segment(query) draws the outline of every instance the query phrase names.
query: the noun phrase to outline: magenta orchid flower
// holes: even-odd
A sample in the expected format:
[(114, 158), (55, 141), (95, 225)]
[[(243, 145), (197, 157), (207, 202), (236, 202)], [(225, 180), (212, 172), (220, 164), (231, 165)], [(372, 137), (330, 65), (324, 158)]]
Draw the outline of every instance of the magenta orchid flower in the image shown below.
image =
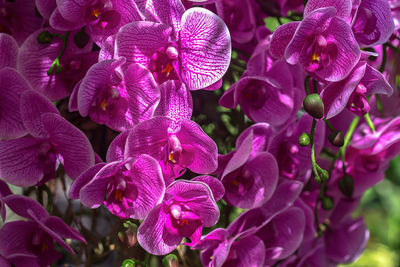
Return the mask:
[(215, 6), (216, 4), (217, 13), (224, 21), (229, 29), (232, 37), (232, 40), (238, 43), (246, 43), (252, 40), (255, 34), (256, 24), (255, 12), (254, 11), (256, 5), (253, 0), (247, 0), (243, 1), (237, 0), (232, 1), (230, 0), (222, 0), (220, 1), (216, 1)]
[(57, 169), (60, 163), (63, 164), (66, 172), (72, 179), (76, 178), (89, 167), (94, 164), (94, 154), (90, 143), (86, 136), (77, 128), (60, 116), (55, 106), (46, 98), (35, 91), (31, 90), (25, 90), (21, 96), (20, 103), (20, 111), (23, 124), (29, 135), (16, 139), (4, 141), (0, 141), (0, 177), (5, 181), (15, 185), (24, 186), (30, 186), (38, 184), (42, 184), (55, 177)]
[(390, 6), (387, 0), (362, 0), (357, 9), (354, 19), (352, 27), (355, 37), (361, 47), (370, 47), (385, 43), (394, 32), (394, 23), (393, 19), (391, 15), (391, 11)]
[(159, 101), (160, 93), (152, 75), (147, 69), (138, 64), (134, 64), (121, 68), (125, 61), (124, 58), (102, 61), (93, 65), (89, 70), (82, 82), (75, 89), (76, 98), (70, 97), (70, 109), (74, 111), (73, 107), (76, 106), (82, 116), (89, 115), (92, 120), (100, 124), (104, 124), (117, 131), (123, 131), (131, 128), (139, 122), (146, 120), (152, 117), (155, 109)]
[[(311, 1), (307, 5), (304, 19), (300, 23), (295, 22), (282, 25), (279, 30), (275, 31), (272, 37), (271, 45), (271, 49), (278, 56), (282, 54), (282, 48), (286, 47), (284, 51), (284, 56), (288, 63), (293, 64), (300, 63), (306, 71), (320, 79), (332, 82), (340, 81), (347, 76), (360, 59), (361, 52), (353, 33), (350, 27), (345, 20), (351, 9), (351, 5), (350, 1), (343, 1), (348, 4), (341, 6), (332, 6), (324, 2), (325, 7), (319, 7), (319, 4), (314, 7), (310, 7), (312, 3), (319, 3), (318, 1)], [(280, 46), (281, 48), (275, 47)]]
[(146, 4), (149, 20), (158, 22), (143, 21), (130, 23), (120, 29), (116, 37), (116, 50), (115, 57), (124, 56), (128, 61), (141, 64), (150, 70), (159, 84), (169, 79), (174, 80), (180, 80), (191, 90), (196, 90), (208, 87), (219, 81), (227, 70), (230, 60), (231, 47), (229, 31), (224, 23), (218, 16), (203, 8), (191, 8), (185, 12), (181, 2), (171, 6), (172, 11), (167, 8), (158, 9), (156, 4), (149, 1)]
[(186, 119), (182, 120), (178, 129), (175, 121), (167, 117), (155, 117), (137, 125), (136, 127), (132, 129), (126, 141), (124, 154), (125, 158), (132, 157), (142, 154), (148, 154), (159, 162), (167, 185), (171, 183), (173, 179), (183, 174), (184, 170), (187, 168), (196, 173), (203, 174), (211, 173), (217, 169), (217, 147), (214, 141), (204, 133), (204, 131), (193, 121)]
[(367, 113), (370, 107), (366, 97), (375, 94), (382, 94), (390, 96), (393, 92), (393, 88), (388, 83), (382, 74), (363, 61), (360, 61), (354, 68), (347, 78), (339, 82), (328, 84), (321, 93), (321, 97), (324, 103), (325, 111), (325, 117), (329, 119), (341, 112), (346, 107), (357, 115), (361, 116)]
[(254, 150), (259, 149), (260, 139), (256, 137), (253, 142), (253, 132), (249, 130), (245, 139), (238, 145), (236, 150), (227, 163), (220, 178), (226, 190), (224, 198), (229, 204), (240, 208), (249, 209), (262, 206), (273, 194), (277, 185), (278, 179), (278, 165), (274, 157), (266, 151), (260, 152), (253, 151), (253, 143), (254, 143)]
[(0, 33), (0, 68), (1, 69), (5, 67), (16, 68), (17, 63), (16, 61), (19, 50), (19, 47), (15, 39), (10, 35), (4, 33)]
[[(304, 225), (304, 216), (299, 208), (291, 207), (293, 203), (299, 196), (303, 187), (303, 183), (296, 181), (286, 181), (279, 185), (273, 196), (265, 205), (260, 208), (251, 209), (243, 213), (231, 224), (225, 229), (218, 228), (202, 238), (198, 244), (194, 246), (194, 249), (201, 249), (201, 259), (204, 266), (212, 266), (216, 267), (227, 266), (245, 266), (250, 263), (254, 266), (264, 266), (264, 262), (269, 263), (270, 260), (277, 259), (283, 254), (290, 255), (298, 246), (302, 240)], [(262, 235), (262, 231), (268, 231), (269, 227), (276, 227), (278, 223), (280, 225), (275, 229), (283, 236), (269, 240), (266, 239), (272, 235)], [(294, 235), (284, 233), (295, 233)], [(295, 227), (300, 227), (296, 231)]]
[(64, 0), (62, 1), (57, 1), (57, 7), (52, 14), (49, 21), (51, 26), (55, 29), (63, 31), (76, 30), (86, 26), (87, 27), (92, 38), (99, 44), (100, 44), (109, 36), (116, 33), (120, 27), (130, 22), (142, 20), (142, 16), (134, 0), (125, 0), (121, 1), (113, 0), (81, 0), (77, 1), (71, 0)]
[[(91, 52), (93, 42), (89, 41), (81, 48), (75, 43), (73, 36), (79, 31), (71, 32), (65, 44), (61, 38), (54, 36), (51, 39), (50, 43), (38, 43), (38, 36), (42, 33), (46, 31), (53, 35), (65, 36), (66, 33), (57, 31), (51, 28), (43, 28), (31, 34), (20, 47), (20, 51), (18, 55), (17, 66), (18, 71), (29, 81), (33, 89), (42, 93), (52, 101), (58, 100), (69, 96), (77, 83), (82, 79), (87, 71), (93, 64), (97, 62), (98, 52)], [(59, 60), (60, 68), (51, 67), (61, 51), (64, 51)]]
[(1, 0), (0, 3), (1, 8), (0, 21), (0, 32), (10, 34), (16, 41), (20, 46), (26, 38), (33, 32), (40, 28), (43, 23), (43, 19), (35, 14), (35, 1), (29, 0), (19, 0), (13, 1)]
[[(0, 230), (0, 254), (12, 263), (16, 261), (23, 261), (17, 264), (25, 263), (26, 264), (34, 262), (36, 265), (29, 266), (47, 266), (63, 256), (54, 248), (56, 242), (73, 255), (74, 251), (62, 238), (68, 238), (80, 241), (86, 243), (85, 239), (74, 229), (67, 225), (59, 218), (54, 216), (50, 216), (46, 210), (37, 202), (25, 196), (11, 195), (3, 199), (13, 212), (20, 216), (28, 219), (28, 221), (16, 221), (5, 224)], [(14, 237), (10, 240), (10, 235)]]
[(298, 88), (294, 88), (295, 82), (293, 78), (293, 73), (287, 63), (281, 60), (274, 63), (265, 76), (247, 76), (243, 77), (228, 89), (220, 99), (219, 104), (225, 107), (234, 108), (239, 104), (247, 116), (252, 120), (256, 122), (266, 122), (278, 130), (285, 126), (297, 111), (300, 108), (304, 93)]
[(117, 161), (106, 164), (101, 163), (94, 166), (76, 180), (71, 189), (70, 196), (77, 196), (79, 191), (79, 197), (82, 203), (91, 208), (96, 208), (103, 204), (115, 215), (121, 218), (125, 218), (144, 219), (153, 207), (160, 203), (164, 195), (165, 186), (160, 167), (154, 159), (147, 155), (140, 155), (135, 159), (129, 158), (123, 161)]
[(0, 70), (0, 136), (0, 140), (6, 140), (18, 138), (28, 134), (23, 123), (20, 112), (20, 98), (23, 92), (27, 90), (32, 90), (30, 86), (27, 82), (16, 70), (7, 67)]
[(218, 221), (219, 215), (219, 210), (212, 193), (209, 187), (204, 182), (179, 180), (169, 185), (165, 193), (163, 201), (152, 210), (140, 226), (138, 230), (138, 240), (140, 245), (148, 252), (155, 255), (161, 255), (169, 253), (176, 248), (184, 237), (190, 238), (191, 243), (186, 245), (194, 245), (200, 240), (202, 228), (213, 226)]

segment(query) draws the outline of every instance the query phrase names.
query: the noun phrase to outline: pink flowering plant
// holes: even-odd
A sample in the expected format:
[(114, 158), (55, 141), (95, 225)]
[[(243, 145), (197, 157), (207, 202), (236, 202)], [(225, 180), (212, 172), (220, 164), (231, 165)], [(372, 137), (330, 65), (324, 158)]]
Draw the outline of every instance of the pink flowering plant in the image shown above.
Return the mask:
[[(2, 220), (0, 231), (0, 266), (207, 266), (211, 267), (332, 266), (354, 262), (362, 253), (369, 239), (369, 233), (363, 218), (353, 216), (363, 194), (382, 180), (391, 160), (400, 153), (400, 127), (399, 74), (400, 46), (399, 0), (50, 0), (0, 0), (0, 213)], [(265, 22), (272, 20), (277, 22), (276, 28)]]

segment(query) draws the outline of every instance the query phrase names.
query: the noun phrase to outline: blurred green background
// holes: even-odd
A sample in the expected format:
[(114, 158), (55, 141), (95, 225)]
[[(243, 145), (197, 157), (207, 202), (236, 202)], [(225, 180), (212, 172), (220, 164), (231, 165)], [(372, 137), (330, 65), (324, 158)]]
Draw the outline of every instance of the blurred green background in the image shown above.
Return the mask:
[(355, 262), (351, 264), (341, 266), (352, 267), (400, 267), (400, 175), (400, 154), (390, 164), (390, 168), (387, 170), (385, 179), (383, 181), (367, 191), (362, 198), (361, 204), (356, 213), (356, 217), (362, 215), (370, 232), (370, 238), (365, 250), (359, 259)]

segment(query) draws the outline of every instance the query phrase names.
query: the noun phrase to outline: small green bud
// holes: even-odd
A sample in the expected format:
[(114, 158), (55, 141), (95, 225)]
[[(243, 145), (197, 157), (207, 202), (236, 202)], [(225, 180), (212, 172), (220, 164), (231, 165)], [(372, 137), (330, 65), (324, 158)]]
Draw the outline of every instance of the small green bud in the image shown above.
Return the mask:
[(53, 37), (51, 33), (48, 31), (44, 31), (40, 33), (37, 37), (37, 41), (41, 44), (47, 44), (51, 42)]
[(308, 146), (310, 143), (310, 137), (307, 133), (303, 132), (299, 137), (299, 141), (298, 141), (301, 147), (302, 146)]
[(79, 31), (81, 32), (77, 32), (74, 36), (74, 43), (75, 43), (77, 47), (81, 49), (87, 45), (90, 39), (89, 35), (85, 32), (83, 31)]
[(333, 198), (328, 196), (323, 196), (325, 197), (322, 197), (321, 201), (321, 205), (324, 210), (331, 210), (333, 208), (334, 204)]
[(326, 181), (329, 179), (329, 174), (326, 170), (322, 169), (318, 170), (320, 171), (320, 175), (323, 180)]
[(313, 118), (320, 119), (323, 117), (324, 113), (324, 105), (320, 96), (318, 95), (320, 94), (309, 94), (311, 95), (307, 95), (303, 102), (303, 106), (306, 112), (312, 116)]
[(329, 136), (328, 137), (329, 141), (335, 146), (340, 147), (344, 145), (344, 136), (342, 131), (338, 130), (331, 132)]
[(121, 267), (134, 267), (135, 265), (135, 261), (134, 261), (130, 259), (127, 259), (123, 261), (121, 265)]
[(338, 185), (340, 190), (343, 194), (345, 196), (349, 198), (352, 198), (354, 191), (354, 181), (352, 176), (346, 174), (338, 181)]
[(164, 267), (177, 267), (179, 266), (179, 262), (177, 256), (173, 254), (170, 254), (166, 256), (162, 259), (162, 263)]

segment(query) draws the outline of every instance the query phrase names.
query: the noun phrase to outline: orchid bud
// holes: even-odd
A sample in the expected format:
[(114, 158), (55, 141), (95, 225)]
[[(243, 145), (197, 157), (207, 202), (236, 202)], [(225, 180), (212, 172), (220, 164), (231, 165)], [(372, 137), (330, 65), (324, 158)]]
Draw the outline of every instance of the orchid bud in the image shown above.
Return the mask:
[(322, 208), (325, 210), (331, 210), (333, 208), (334, 204), (333, 198), (328, 196), (324, 196), (321, 200)]
[(307, 95), (303, 102), (303, 106), (306, 112), (316, 119), (320, 119), (323, 117), (324, 113), (324, 105), (319, 94), (309, 94), (311, 95)]
[(74, 42), (77, 47), (81, 49), (87, 45), (90, 39), (89, 35), (83, 31), (80, 31), (74, 35)]
[(353, 177), (347, 174), (346, 173), (338, 182), (339, 188), (340, 190), (343, 194), (344, 195), (349, 198), (352, 198), (354, 190), (354, 182)]
[(338, 130), (331, 132), (329, 136), (328, 137), (329, 141), (335, 146), (340, 147), (344, 145), (344, 136), (342, 131)]
[(47, 44), (51, 42), (53, 37), (51, 33), (48, 31), (44, 31), (40, 33), (37, 37), (37, 41), (41, 44)]
[(128, 247), (132, 247), (136, 245), (137, 241), (137, 231), (138, 230), (128, 229), (123, 232), (119, 232), (118, 235), (119, 238), (121, 242), (125, 243)]
[(177, 256), (173, 254), (168, 254), (170, 255), (165, 256), (162, 261), (164, 267), (179, 267), (179, 262)]
[(310, 137), (307, 133), (303, 132), (299, 137), (299, 141), (298, 141), (301, 147), (302, 146), (304, 147), (309, 145), (310, 143)]
[(320, 175), (323, 180), (323, 181), (327, 181), (329, 178), (329, 174), (326, 170), (322, 169), (318, 170), (320, 171)]

